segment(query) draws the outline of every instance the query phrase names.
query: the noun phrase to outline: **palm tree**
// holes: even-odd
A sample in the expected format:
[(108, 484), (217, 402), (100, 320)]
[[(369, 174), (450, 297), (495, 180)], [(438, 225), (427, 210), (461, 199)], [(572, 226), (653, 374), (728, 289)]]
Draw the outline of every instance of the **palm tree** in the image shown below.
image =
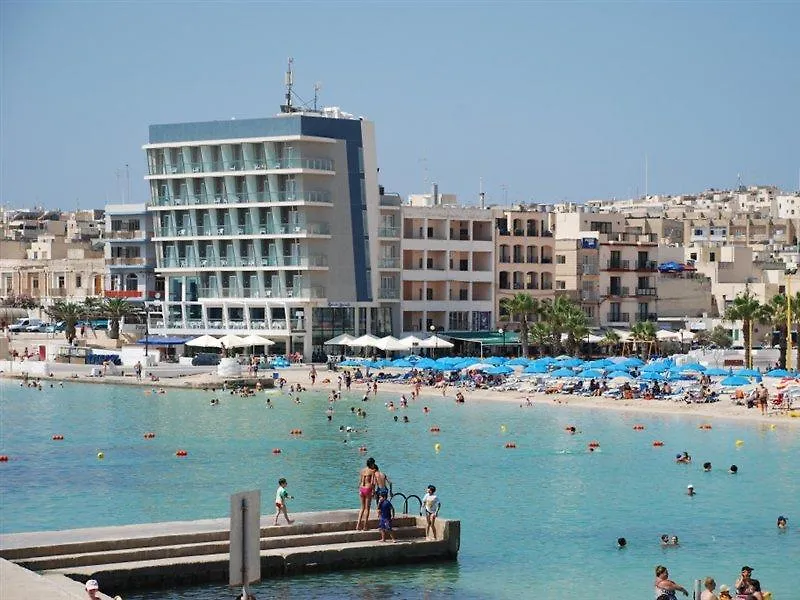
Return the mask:
[(621, 337), (618, 332), (612, 329), (608, 329), (604, 331), (604, 335), (602, 339), (599, 343), (609, 349), (609, 352), (612, 348), (616, 348), (621, 342)]
[(770, 321), (770, 308), (766, 305), (762, 305), (756, 296), (752, 294), (748, 286), (745, 292), (736, 296), (731, 305), (727, 308), (724, 318), (729, 321), (742, 321), (742, 325), (745, 353), (745, 363), (748, 368), (752, 368), (752, 331), (754, 322), (767, 323)]
[(788, 331), (787, 324), (787, 297), (781, 293), (772, 297), (767, 305), (770, 315), (771, 322), (773, 329), (779, 332), (779, 350), (780, 348), (779, 363), (782, 367), (787, 366), (787, 335)]
[(85, 315), (85, 309), (81, 304), (70, 302), (59, 301), (44, 310), (54, 321), (63, 321), (65, 326), (64, 331), (66, 339), (70, 344), (76, 336), (76, 325), (80, 319)]
[(529, 342), (528, 339), (529, 323), (529, 319), (537, 313), (539, 308), (539, 302), (529, 294), (525, 293), (517, 293), (512, 297), (508, 297), (500, 299), (500, 306), (503, 311), (509, 314), (510, 319), (516, 319), (520, 325), (520, 338), (523, 356), (528, 357)]
[(655, 325), (649, 321), (639, 321), (632, 326), (630, 333), (630, 339), (636, 342), (642, 342), (644, 347), (646, 348), (645, 355), (645, 359), (648, 359), (653, 342), (657, 340)]
[(585, 312), (580, 306), (573, 302), (564, 307), (564, 327), (567, 334), (566, 346), (569, 353), (574, 355), (579, 348), (581, 343), (587, 336), (589, 332), (588, 322), (588, 318)]
[(99, 297), (88, 297), (84, 299), (82, 304), (84, 311), (82, 318), (86, 320), (90, 329), (96, 338), (96, 333), (94, 328), (93, 321), (102, 314), (103, 304), (103, 299)]
[(109, 318), (111, 327), (109, 337), (115, 340), (119, 338), (120, 321), (121, 319), (134, 313), (135, 309), (130, 303), (123, 299), (114, 298), (106, 299), (101, 309), (101, 313)]
[(530, 336), (531, 340), (539, 349), (539, 354), (544, 355), (551, 351), (552, 345), (551, 331), (548, 324), (543, 321), (538, 321), (531, 324), (530, 329)]

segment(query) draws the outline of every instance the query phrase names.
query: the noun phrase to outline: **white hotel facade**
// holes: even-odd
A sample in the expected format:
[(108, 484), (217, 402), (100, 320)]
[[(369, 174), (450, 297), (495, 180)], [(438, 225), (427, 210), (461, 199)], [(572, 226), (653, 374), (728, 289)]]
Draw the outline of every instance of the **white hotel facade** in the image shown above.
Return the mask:
[(150, 192), (147, 214), (152, 218), (157, 278), (163, 281), (163, 297), (151, 305), (150, 332), (169, 335), (238, 334), (256, 333), (277, 342), (270, 350), (277, 353), (300, 351), (307, 357), (327, 339), (344, 332), (387, 334), (400, 331), (400, 259), (399, 198), (383, 195), (379, 187), (373, 123), (328, 108), (320, 112), (287, 113), (272, 118), (152, 125), (146, 151)]

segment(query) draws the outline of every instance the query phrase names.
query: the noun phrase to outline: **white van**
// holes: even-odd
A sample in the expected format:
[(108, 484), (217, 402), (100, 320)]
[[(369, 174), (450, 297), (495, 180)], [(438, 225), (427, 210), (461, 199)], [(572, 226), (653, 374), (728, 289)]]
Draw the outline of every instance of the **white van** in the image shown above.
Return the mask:
[(43, 324), (41, 319), (29, 318), (23, 318), (8, 327), (9, 331), (18, 333), (21, 332), (37, 332)]

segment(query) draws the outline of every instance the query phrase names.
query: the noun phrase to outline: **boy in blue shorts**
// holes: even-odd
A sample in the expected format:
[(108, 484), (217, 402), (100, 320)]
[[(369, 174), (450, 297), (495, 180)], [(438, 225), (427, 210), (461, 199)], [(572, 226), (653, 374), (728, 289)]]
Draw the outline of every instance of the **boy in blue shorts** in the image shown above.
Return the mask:
[(382, 490), (380, 493), (378, 508), (379, 516), (379, 522), (378, 526), (380, 531), (381, 541), (385, 543), (387, 532), (393, 543), (396, 542), (395, 536), (392, 527), (392, 520), (394, 516), (394, 508), (391, 502), (388, 498), (388, 491)]

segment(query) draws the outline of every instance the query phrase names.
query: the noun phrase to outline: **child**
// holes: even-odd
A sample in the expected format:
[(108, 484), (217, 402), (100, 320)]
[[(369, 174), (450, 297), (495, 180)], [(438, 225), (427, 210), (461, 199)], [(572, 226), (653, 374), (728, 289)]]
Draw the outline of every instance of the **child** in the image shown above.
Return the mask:
[[(427, 521), (426, 532), (426, 539), (435, 539), (437, 535), (435, 525), (435, 521), (437, 517), (440, 506), (440, 502), (436, 493), (436, 487), (433, 485), (428, 485), (427, 488), (426, 493), (422, 500), (422, 507)], [(432, 538), (429, 535), (429, 530), (432, 534)]]
[(286, 499), (294, 499), (294, 497), (289, 495), (288, 491), (286, 489), (287, 481), (285, 478), (281, 478), (278, 483), (279, 483), (276, 493), (275, 503), (276, 509), (276, 513), (274, 523), (274, 525), (278, 526), (278, 518), (282, 512), (289, 526), (295, 522), (289, 519), (286, 503)]
[(379, 520), (380, 540), (385, 543), (386, 539), (387, 532), (393, 543), (396, 542), (395, 536), (392, 527), (392, 519), (394, 516), (394, 510), (393, 506), (388, 498), (388, 493), (385, 489), (380, 492), (380, 498), (378, 506)]

